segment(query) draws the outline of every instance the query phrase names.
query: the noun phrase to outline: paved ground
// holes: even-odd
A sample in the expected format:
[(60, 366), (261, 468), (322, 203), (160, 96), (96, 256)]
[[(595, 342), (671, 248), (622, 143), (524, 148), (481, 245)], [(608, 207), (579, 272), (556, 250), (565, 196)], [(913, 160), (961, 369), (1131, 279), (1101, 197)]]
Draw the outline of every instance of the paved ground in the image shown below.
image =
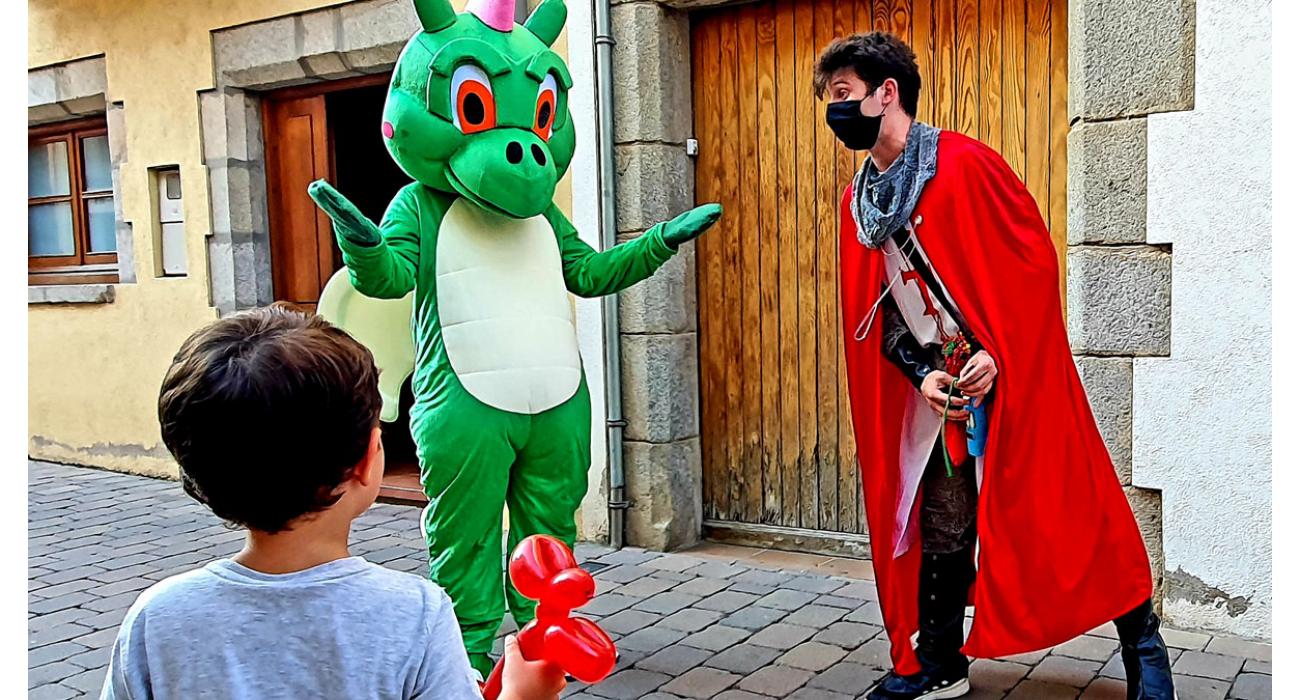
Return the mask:
[[(600, 582), (600, 597), (584, 610), (616, 638), (621, 651), (619, 671), (596, 687), (569, 686), (570, 698), (610, 698), (756, 700), (773, 697), (836, 700), (860, 697), (882, 673), (888, 657), (872, 583), (854, 577), (870, 575), (864, 563), (718, 546), (704, 547), (686, 554), (660, 555), (630, 548), (618, 552), (582, 545), (578, 554)], [(60, 699), (98, 695), (110, 645), (127, 607), (142, 589), (165, 577), (238, 550), (241, 538), (184, 495), (178, 484), (73, 467), (31, 463), (29, 473), (29, 699)], [(1102, 629), (1046, 652), (974, 664), (972, 699), (1124, 698), (1113, 631)], [(1181, 700), (1271, 697), (1271, 646), (1231, 638), (1169, 630), (1165, 637), (1173, 649)], [(354, 553), (396, 569), (421, 573), (426, 566), (414, 509), (379, 504), (354, 529)]]

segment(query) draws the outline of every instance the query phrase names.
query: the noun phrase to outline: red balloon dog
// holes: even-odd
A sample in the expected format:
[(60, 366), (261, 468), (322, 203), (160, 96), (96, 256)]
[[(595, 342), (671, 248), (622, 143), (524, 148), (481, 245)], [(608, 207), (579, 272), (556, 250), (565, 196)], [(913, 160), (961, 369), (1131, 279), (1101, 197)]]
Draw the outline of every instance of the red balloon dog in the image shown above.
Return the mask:
[[(509, 561), (509, 576), (516, 590), (526, 598), (538, 601), (535, 619), (524, 626), (517, 636), (523, 658), (531, 661), (545, 660), (557, 665), (573, 678), (586, 683), (596, 683), (612, 672), (616, 659), (615, 645), (607, 634), (591, 620), (571, 616), (572, 611), (591, 601), (595, 594), (595, 582), (589, 573), (579, 567), (570, 549), (558, 539), (544, 534), (526, 537), (516, 548)], [(484, 686), (483, 693), (486, 700), (496, 700), (500, 693), (503, 662), (499, 660)]]

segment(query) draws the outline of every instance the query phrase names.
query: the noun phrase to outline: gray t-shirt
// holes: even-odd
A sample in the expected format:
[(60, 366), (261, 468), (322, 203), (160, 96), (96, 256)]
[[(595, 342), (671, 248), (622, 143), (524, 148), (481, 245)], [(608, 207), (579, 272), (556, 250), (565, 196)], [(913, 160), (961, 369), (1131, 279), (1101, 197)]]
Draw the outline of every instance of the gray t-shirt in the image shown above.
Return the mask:
[(127, 614), (115, 642), (101, 700), (185, 699), (230, 700), (284, 698), (395, 699), (434, 698), (481, 700), (474, 673), (470, 668), (450, 599), (438, 586), (414, 575), (392, 571), (354, 556), (286, 575), (263, 574), (226, 559), (158, 583), (142, 593)]

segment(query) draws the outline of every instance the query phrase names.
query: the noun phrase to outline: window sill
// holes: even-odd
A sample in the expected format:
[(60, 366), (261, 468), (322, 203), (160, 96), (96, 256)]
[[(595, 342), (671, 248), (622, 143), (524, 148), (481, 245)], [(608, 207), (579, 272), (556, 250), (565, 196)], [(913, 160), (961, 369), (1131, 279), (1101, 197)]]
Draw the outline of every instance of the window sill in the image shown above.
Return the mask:
[(70, 284), (68, 285), (29, 285), (29, 305), (40, 304), (105, 304), (115, 302), (115, 284)]

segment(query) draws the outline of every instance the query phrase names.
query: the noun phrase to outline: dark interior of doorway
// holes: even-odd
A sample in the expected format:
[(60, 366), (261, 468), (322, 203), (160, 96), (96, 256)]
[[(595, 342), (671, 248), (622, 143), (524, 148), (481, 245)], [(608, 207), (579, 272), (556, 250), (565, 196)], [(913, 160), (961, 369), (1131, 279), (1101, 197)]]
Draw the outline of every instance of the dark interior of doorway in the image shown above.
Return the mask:
[[(325, 94), (327, 120), (330, 134), (335, 187), (372, 221), (379, 222), (394, 194), (412, 180), (391, 160), (383, 142), (380, 128), (387, 85), (379, 84)], [(409, 378), (402, 390), (400, 417), (395, 422), (382, 424), (386, 463), (386, 472), (380, 499), (388, 502), (421, 503), (428, 502), (419, 483), (419, 472), (415, 449), (410, 433), (409, 412), (413, 400)]]

